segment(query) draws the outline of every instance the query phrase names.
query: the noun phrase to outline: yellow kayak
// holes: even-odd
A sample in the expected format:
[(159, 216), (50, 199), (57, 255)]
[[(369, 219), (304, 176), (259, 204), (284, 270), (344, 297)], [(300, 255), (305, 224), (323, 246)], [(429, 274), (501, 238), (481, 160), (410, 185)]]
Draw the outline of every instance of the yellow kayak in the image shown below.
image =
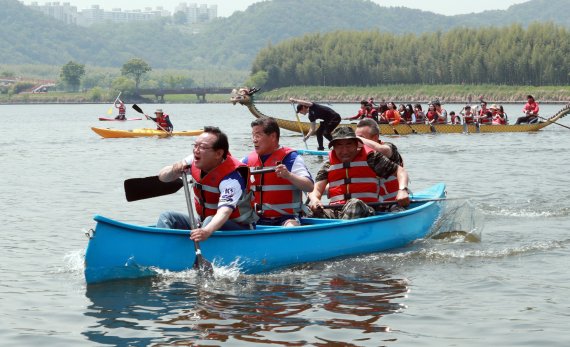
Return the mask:
[(181, 136), (196, 136), (202, 134), (203, 130), (201, 129), (197, 130), (181, 131), (174, 131), (170, 133), (160, 130), (148, 128), (144, 128), (128, 130), (115, 129), (109, 128), (105, 128), (91, 127), (92, 130), (99, 135), (104, 138), (123, 138), (146, 137), (151, 137), (155, 136), (158, 137)]

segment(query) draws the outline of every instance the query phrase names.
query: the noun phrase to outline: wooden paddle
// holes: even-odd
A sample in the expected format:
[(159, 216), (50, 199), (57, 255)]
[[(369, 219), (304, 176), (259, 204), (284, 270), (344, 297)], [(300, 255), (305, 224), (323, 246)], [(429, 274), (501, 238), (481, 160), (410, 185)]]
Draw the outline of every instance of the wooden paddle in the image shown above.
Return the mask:
[(308, 148), (308, 146), (304, 138), (305, 136), (299, 116), (294, 103), (291, 103), (292, 106), (294, 110), (297, 121), (299, 128), (300, 131), (303, 137), (303, 141), (306, 148), (307, 150)]
[(166, 132), (171, 136), (172, 134), (172, 132), (165, 129), (157, 122), (143, 112), (143, 111), (138, 105), (134, 104), (133, 103), (132, 108), (139, 113), (143, 114), (148, 120), (152, 120), (160, 129)]
[[(158, 176), (148, 176), (150, 177), (138, 178), (131, 178), (124, 181), (124, 185), (125, 195), (128, 202), (157, 197), (175, 193), (183, 187), (183, 180), (179, 178), (179, 179), (169, 182), (163, 182), (159, 180)], [(253, 170), (250, 171), (251, 174), (261, 174), (275, 171), (274, 168), (265, 168), (267, 169)]]
[(393, 125), (389, 124), (393, 130), (394, 134), (396, 135), (400, 135), (396, 129)]
[(565, 128), (570, 129), (570, 127), (564, 125), (548, 119), (549, 118), (545, 118), (537, 115), (537, 117), (542, 119), (546, 121), (551, 123), (556, 124)]
[(417, 134), (417, 132), (411, 125), (406, 122), (404, 123), (411, 129), (413, 134)]
[[(212, 264), (203, 257), (201, 251), (199, 243), (200, 242), (194, 241), (195, 255), (195, 261), (193, 265), (193, 268), (198, 270), (200, 274), (204, 274), (210, 276), (213, 274), (213, 268)], [(198, 229), (198, 224), (194, 215), (194, 210), (191, 195), (190, 189), (187, 178), (187, 174), (184, 170), (182, 179), (183, 183), (188, 210), (190, 222), (191, 230)]]

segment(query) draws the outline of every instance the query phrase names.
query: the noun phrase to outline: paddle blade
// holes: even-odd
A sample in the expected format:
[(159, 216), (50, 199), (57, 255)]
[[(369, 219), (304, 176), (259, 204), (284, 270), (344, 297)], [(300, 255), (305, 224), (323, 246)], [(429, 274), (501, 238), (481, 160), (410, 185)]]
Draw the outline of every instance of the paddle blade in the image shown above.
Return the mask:
[(111, 115), (113, 112), (113, 108), (112, 107), (108, 109), (107, 114)]
[(124, 183), (125, 195), (128, 202), (171, 194), (176, 192), (184, 185), (181, 179), (170, 182), (163, 182), (159, 180), (158, 176), (149, 176), (151, 177), (139, 178), (133, 178), (125, 180)]
[(213, 275), (213, 268), (212, 264), (208, 261), (200, 254), (196, 254), (196, 258), (193, 267), (194, 269), (198, 270), (200, 275), (211, 276)]
[(133, 103), (132, 108), (139, 113), (144, 114), (144, 113), (140, 107), (138, 105), (134, 104)]

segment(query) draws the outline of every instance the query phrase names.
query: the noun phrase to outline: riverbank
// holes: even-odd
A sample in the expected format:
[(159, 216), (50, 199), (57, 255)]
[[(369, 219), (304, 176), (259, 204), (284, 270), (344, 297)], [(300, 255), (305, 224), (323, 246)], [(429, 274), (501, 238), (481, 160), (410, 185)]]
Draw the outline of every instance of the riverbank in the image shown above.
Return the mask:
[[(485, 100), (500, 103), (526, 103), (526, 95), (532, 94), (539, 103), (566, 103), (570, 101), (570, 86), (538, 86), (468, 85), (391, 85), (389, 86), (361, 87), (350, 86), (346, 87), (298, 86), (275, 89), (270, 91), (261, 91), (255, 95), (257, 102), (288, 102), (289, 97), (325, 102), (344, 103), (356, 103), (361, 100), (373, 97), (376, 101), (389, 100), (396, 102), (415, 102), (426, 103), (433, 100), (438, 99), (443, 103), (462, 103), (477, 102), (481, 97)], [(95, 95), (91, 92), (79, 92), (75, 93), (61, 92), (50, 92), (37, 94), (0, 95), (0, 104), (102, 104), (113, 103), (115, 96), (110, 96), (115, 92), (101, 93)], [(166, 95), (164, 103), (182, 103), (195, 104), (200, 102), (194, 93), (185, 95)], [(225, 94), (209, 94), (205, 97), (208, 103), (228, 103), (230, 96)], [(153, 96), (144, 96), (144, 98), (122, 98), (127, 103), (143, 103), (156, 102)]]

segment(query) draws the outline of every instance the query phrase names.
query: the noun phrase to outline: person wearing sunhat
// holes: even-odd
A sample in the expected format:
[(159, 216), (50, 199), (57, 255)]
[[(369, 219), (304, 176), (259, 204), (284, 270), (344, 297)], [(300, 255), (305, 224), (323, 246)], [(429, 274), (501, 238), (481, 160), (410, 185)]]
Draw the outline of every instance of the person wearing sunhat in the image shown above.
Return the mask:
[(502, 110), (501, 106), (496, 104), (492, 104), (490, 108), (492, 115), (492, 125), (506, 125), (507, 123), (506, 115)]
[(157, 130), (164, 130), (168, 132), (172, 132), (173, 130), (173, 125), (170, 120), (169, 115), (165, 114), (164, 114), (163, 110), (159, 108), (160, 109), (156, 109), (155, 114), (156, 117), (150, 117), (157, 125)]
[[(337, 219), (352, 219), (374, 215), (375, 209), (365, 204), (379, 201), (380, 184), (378, 177), (387, 178), (392, 175), (397, 177), (399, 188), (396, 198), (397, 205), (404, 207), (409, 206), (408, 174), (403, 167), (391, 161), (384, 155), (375, 151), (364, 145), (361, 139), (357, 137), (354, 130), (347, 126), (340, 126), (332, 134), (332, 139), (329, 143), (330, 152), (328, 160), (324, 163), (316, 175), (314, 189), (309, 195), (309, 205), (314, 217)], [(321, 200), (328, 184), (328, 196), (330, 205), (343, 205), (342, 209), (330, 208), (325, 208)]]

